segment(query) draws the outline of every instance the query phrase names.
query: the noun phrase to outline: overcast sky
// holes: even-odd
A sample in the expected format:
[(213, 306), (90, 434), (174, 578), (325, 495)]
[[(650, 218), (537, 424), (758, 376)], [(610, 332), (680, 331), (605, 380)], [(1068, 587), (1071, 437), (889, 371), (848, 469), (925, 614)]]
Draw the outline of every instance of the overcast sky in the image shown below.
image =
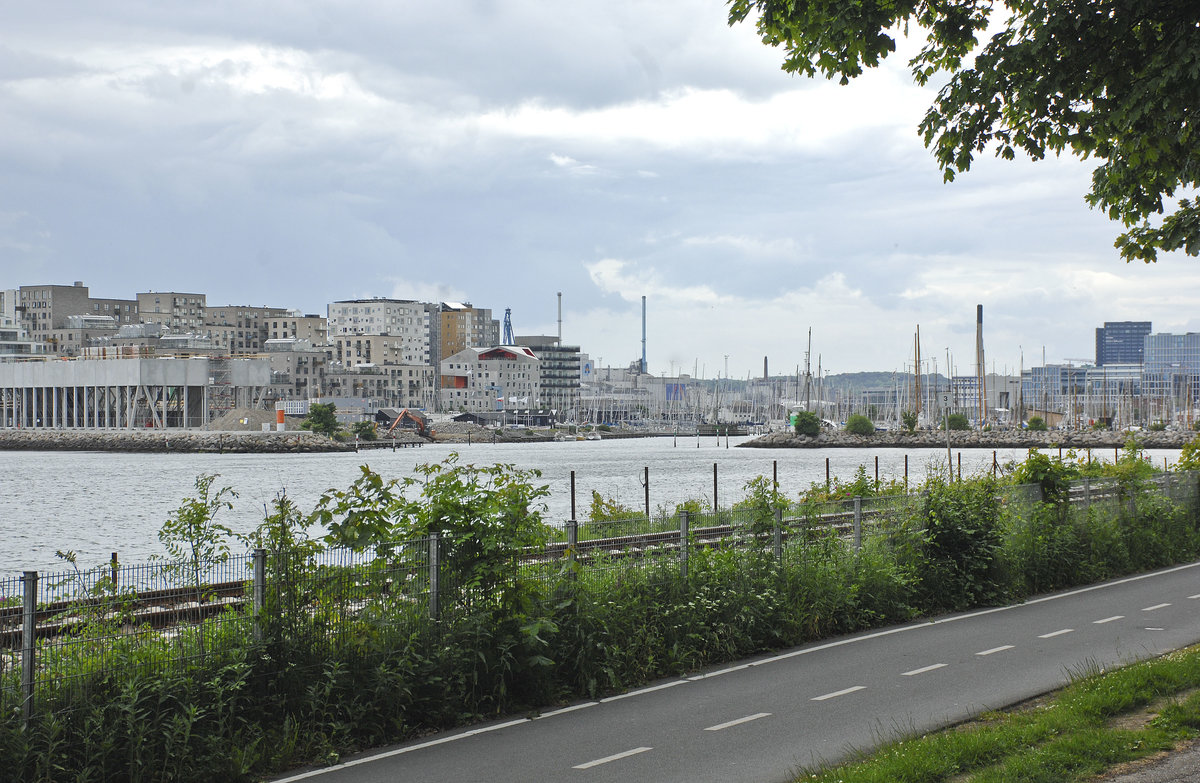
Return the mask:
[(915, 129), (934, 93), (912, 86), (901, 57), (845, 87), (782, 73), (781, 53), (761, 45), (749, 24), (729, 28), (721, 0), (442, 1), (438, 3), (109, 0), (72, 2), (5, 3), (0, 15), (0, 288), (84, 280), (94, 296), (125, 298), (149, 289), (206, 292), (209, 303), (285, 306), (323, 314), (332, 300), (372, 296), (465, 301), (511, 314), (517, 334), (555, 334), (557, 291), (563, 294), (563, 337), (606, 365), (626, 365), (641, 355), (640, 297), (648, 297), (648, 364), (652, 373), (761, 374), (764, 356), (775, 374), (802, 366), (808, 328), (825, 371), (901, 370), (912, 363), (912, 334), (920, 324), (923, 354), (973, 372), (975, 304), (983, 304), (989, 370), (1050, 361), (1094, 356), (1094, 329), (1106, 320), (1152, 320), (1156, 331), (1200, 331), (1198, 261), (1178, 254), (1150, 266), (1124, 264), (1111, 245), (1120, 228), (1084, 204), (1091, 166), (1072, 159), (1007, 163), (984, 158), (972, 172), (947, 185)]

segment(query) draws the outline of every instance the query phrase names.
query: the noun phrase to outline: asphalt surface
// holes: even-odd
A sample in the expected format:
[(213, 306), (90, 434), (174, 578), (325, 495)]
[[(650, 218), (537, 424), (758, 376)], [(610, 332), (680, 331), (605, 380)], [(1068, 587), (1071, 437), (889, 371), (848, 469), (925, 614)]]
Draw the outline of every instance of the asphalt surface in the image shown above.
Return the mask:
[(1018, 605), (950, 616), (822, 642), (653, 685), (630, 693), (528, 716), (492, 722), (369, 753), (333, 767), (294, 773), (276, 780), (318, 783), (391, 783), (399, 781), (579, 782), (620, 781), (726, 781), (774, 783), (790, 780), (801, 768), (838, 760), (901, 734), (929, 731), (1031, 698), (1066, 684), (1074, 674), (1148, 658), (1200, 641), (1200, 562), (1043, 597)]

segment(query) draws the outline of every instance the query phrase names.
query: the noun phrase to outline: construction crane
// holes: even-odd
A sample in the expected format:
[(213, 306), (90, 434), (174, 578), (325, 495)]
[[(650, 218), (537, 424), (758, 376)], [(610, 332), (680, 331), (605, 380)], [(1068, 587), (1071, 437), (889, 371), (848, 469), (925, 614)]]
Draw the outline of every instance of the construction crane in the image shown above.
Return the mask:
[(506, 308), (503, 323), (503, 331), (502, 344), (511, 346), (516, 344), (513, 332), (511, 317), (511, 308)]

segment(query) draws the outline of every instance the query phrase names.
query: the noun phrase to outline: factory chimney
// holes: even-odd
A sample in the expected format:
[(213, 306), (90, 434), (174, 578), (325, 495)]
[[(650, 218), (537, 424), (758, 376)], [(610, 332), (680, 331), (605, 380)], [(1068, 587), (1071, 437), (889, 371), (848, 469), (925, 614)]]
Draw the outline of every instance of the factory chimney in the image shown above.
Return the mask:
[(640, 366), (640, 371), (644, 374), (647, 370), (646, 347), (646, 296), (641, 296), (642, 308), (642, 352)]

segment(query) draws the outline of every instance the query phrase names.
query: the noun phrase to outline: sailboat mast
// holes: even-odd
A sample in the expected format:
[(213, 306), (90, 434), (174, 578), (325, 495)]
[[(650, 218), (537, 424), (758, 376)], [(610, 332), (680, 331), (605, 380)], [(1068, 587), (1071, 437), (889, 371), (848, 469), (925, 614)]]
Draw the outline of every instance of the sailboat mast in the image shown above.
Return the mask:
[(921, 377), (920, 342), (919, 333), (919, 324), (917, 324), (914, 340), (914, 400), (917, 414), (921, 414), (922, 408)]

